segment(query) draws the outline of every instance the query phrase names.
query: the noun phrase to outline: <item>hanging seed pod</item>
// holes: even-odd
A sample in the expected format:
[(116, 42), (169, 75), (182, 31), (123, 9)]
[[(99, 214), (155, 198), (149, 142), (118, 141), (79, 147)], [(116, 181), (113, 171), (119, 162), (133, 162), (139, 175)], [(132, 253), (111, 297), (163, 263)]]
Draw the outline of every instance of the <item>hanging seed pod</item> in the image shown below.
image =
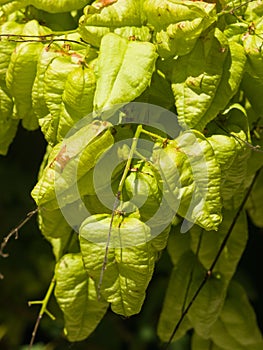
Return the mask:
[(142, 161), (134, 164), (125, 182), (125, 189), (128, 197), (130, 201), (138, 207), (142, 220), (145, 221), (152, 217), (158, 209), (161, 202), (162, 197), (162, 193), (160, 187), (161, 183), (159, 174), (149, 162)]
[[(221, 172), (212, 148), (210, 144), (200, 132), (194, 131), (189, 131), (182, 133), (175, 141), (170, 141), (162, 147), (157, 147), (154, 151), (153, 158), (155, 163), (159, 168), (163, 178), (163, 189), (164, 195), (172, 210), (192, 223), (196, 223), (207, 230), (217, 230), (222, 218), (221, 213), (221, 205), (220, 190)], [(183, 230), (189, 230), (186, 226)]]
[[(157, 253), (151, 245), (151, 243), (146, 241), (150, 233), (149, 227), (135, 217), (127, 217), (123, 212), (115, 215), (111, 224), (111, 215), (105, 214), (94, 215), (86, 219), (82, 224), (80, 230), (80, 244), (85, 268), (97, 285), (101, 282), (100, 294), (107, 301), (111, 303), (112, 310), (117, 313), (126, 316), (130, 316), (139, 312), (143, 303), (145, 296), (145, 292), (152, 275)], [(110, 244), (107, 249), (107, 267), (103, 272), (103, 279), (101, 280), (101, 273), (105, 259), (105, 251), (109, 233), (109, 226), (111, 226)]]

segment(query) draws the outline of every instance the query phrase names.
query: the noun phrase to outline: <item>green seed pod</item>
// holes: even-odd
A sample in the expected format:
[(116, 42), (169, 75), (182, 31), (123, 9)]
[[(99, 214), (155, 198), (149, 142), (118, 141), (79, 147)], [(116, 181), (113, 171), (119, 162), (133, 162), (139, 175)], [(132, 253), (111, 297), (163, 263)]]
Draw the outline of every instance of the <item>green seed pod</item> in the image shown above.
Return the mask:
[[(220, 194), (221, 172), (211, 145), (201, 133), (193, 130), (184, 132), (175, 140), (164, 144), (160, 147), (156, 146), (153, 155), (153, 160), (158, 167), (162, 176), (164, 196), (173, 211), (192, 223), (196, 223), (207, 230), (217, 230), (218, 227), (222, 220), (221, 211), (222, 204)], [(183, 230), (188, 230), (188, 225), (185, 221), (185, 226)]]
[(30, 130), (36, 129), (38, 127), (38, 123), (36, 117), (32, 111), (31, 92), (36, 73), (37, 62), (38, 58), (43, 46), (41, 43), (31, 43), (28, 42), (17, 45), (11, 56), (11, 60), (6, 74), (6, 81), (7, 87), (10, 92), (14, 98), (16, 106), (17, 116), (20, 119), (25, 119), (24, 123), (23, 123), (26, 128)]
[(96, 84), (96, 80), (95, 75), (93, 69), (87, 67), (83, 65), (78, 67), (71, 71), (68, 75), (63, 94), (62, 99), (68, 112), (73, 119), (78, 120), (92, 112), (93, 108), (93, 100), (95, 89)]
[(45, 46), (39, 56), (37, 67), (37, 72), (32, 89), (32, 100), (33, 108), (38, 117), (38, 118), (42, 118), (49, 114), (49, 110), (47, 106), (44, 98), (45, 92), (44, 76), (48, 67), (50, 63), (55, 57), (59, 56), (58, 52), (56, 52), (46, 47)]
[[(73, 202), (77, 199), (79, 195), (85, 195), (90, 186), (90, 182), (92, 178), (89, 172), (96, 164), (98, 158), (109, 148), (113, 145), (114, 140), (111, 132), (110, 125), (105, 122), (94, 122), (82, 128), (77, 132), (66, 140), (63, 145), (59, 144), (51, 151), (48, 163), (43, 172), (41, 177), (32, 192), (32, 195), (38, 206), (44, 206), (49, 210), (55, 209), (59, 207), (57, 196), (59, 196), (63, 206)], [(72, 190), (73, 186), (77, 183), (78, 187), (78, 191)], [(86, 183), (83, 179), (87, 179)]]
[(161, 185), (160, 177), (156, 169), (148, 162), (142, 161), (134, 164), (125, 182), (125, 189), (128, 197), (130, 201), (138, 207), (142, 220), (145, 221), (152, 217), (156, 211), (159, 207), (162, 198), (162, 194), (161, 190), (159, 186)]
[(163, 193), (168, 203), (175, 212), (176, 213), (178, 209), (178, 205), (180, 200), (180, 190), (183, 186), (187, 186), (191, 178), (191, 174), (189, 172), (191, 171), (191, 167), (185, 167), (186, 172), (182, 178), (182, 170), (187, 159), (185, 154), (179, 147), (178, 143), (175, 141), (169, 141), (169, 143), (161, 146), (157, 144), (156, 145), (153, 152), (153, 162), (158, 168), (160, 172), (162, 178), (163, 184)]
[(109, 235), (109, 229), (111, 222), (111, 215), (106, 214), (94, 215), (86, 219), (82, 224), (80, 228), (80, 246), (85, 268), (97, 285), (101, 282), (100, 292), (102, 297), (111, 304), (112, 311), (125, 316), (130, 316), (139, 312), (143, 303), (145, 296), (145, 292), (153, 272), (157, 253), (153, 248), (150, 242), (146, 242), (145, 239), (150, 233), (149, 227), (137, 218), (126, 216), (121, 213), (115, 215), (113, 220), (109, 246), (107, 252), (107, 266), (103, 273), (103, 279), (101, 280), (101, 272), (104, 264), (106, 243)]

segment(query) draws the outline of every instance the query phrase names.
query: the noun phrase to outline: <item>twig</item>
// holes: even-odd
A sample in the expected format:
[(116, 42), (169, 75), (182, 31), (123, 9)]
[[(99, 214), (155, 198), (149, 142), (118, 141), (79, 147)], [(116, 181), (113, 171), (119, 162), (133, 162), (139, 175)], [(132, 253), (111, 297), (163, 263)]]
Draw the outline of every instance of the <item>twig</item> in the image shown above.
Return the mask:
[(239, 9), (244, 6), (248, 5), (249, 3), (253, 1), (254, 0), (247, 0), (246, 2), (242, 3), (239, 5), (233, 8), (230, 12), (230, 14), (231, 14), (235, 13), (233, 12)]
[(100, 295), (101, 287), (103, 279), (104, 271), (105, 271), (108, 260), (108, 254), (111, 236), (113, 221), (119, 205), (124, 184), (129, 171), (130, 171), (132, 159), (136, 149), (139, 137), (143, 129), (142, 130), (142, 125), (139, 125), (135, 133), (131, 147), (126, 165), (119, 184), (116, 196), (113, 207), (109, 229), (106, 245), (103, 263), (100, 274), (100, 277), (97, 289), (98, 295), (98, 299), (100, 299)]
[(238, 210), (234, 217), (234, 218), (217, 253), (209, 269), (207, 270), (203, 280), (202, 281), (196, 291), (189, 303), (182, 313), (176, 325), (175, 326), (167, 344), (161, 349), (166, 350), (167, 350), (172, 341), (173, 338), (191, 307), (208, 280), (211, 276), (213, 272), (214, 268), (220, 257), (229, 239), (235, 225), (242, 211), (249, 196), (258, 177), (262, 168), (260, 168), (256, 173), (251, 184), (250, 185), (248, 190)]
[(85, 46), (87, 46), (85, 45), (83, 40), (79, 41), (71, 39), (61, 38), (56, 38), (55, 39), (54, 34), (46, 35), (24, 35), (6, 34), (0, 34), (0, 41), (2, 37), (7, 39), (8, 41), (13, 42), (40, 42), (44, 43), (55, 42), (63, 41), (61, 42), (70, 42)]
[(18, 232), (33, 216), (37, 213), (39, 209), (37, 207), (36, 209), (28, 213), (24, 220), (17, 226), (9, 232), (9, 234), (5, 237), (4, 238), (1, 244), (0, 251), (0, 256), (4, 257), (4, 258), (8, 257), (9, 254), (3, 252), (7, 244), (13, 235), (15, 235), (15, 239), (19, 238), (18, 237)]
[(101, 287), (103, 279), (104, 271), (105, 271), (108, 260), (108, 255), (109, 247), (111, 236), (113, 222), (115, 214), (120, 202), (121, 192), (118, 191), (115, 199), (112, 211), (110, 224), (106, 244), (104, 257), (103, 264), (101, 269), (99, 281), (97, 289), (98, 293), (98, 299), (100, 299), (100, 295)]
[(263, 153), (263, 150), (260, 149), (260, 146), (255, 146), (251, 144), (245, 140), (242, 139), (236, 135), (232, 134), (230, 131), (225, 128), (219, 123), (216, 121), (215, 120), (216, 125), (227, 134), (233, 137), (237, 140), (244, 143), (246, 146), (256, 152)]
[(236, 15), (233, 13), (242, 7), (247, 5), (254, 0), (248, 0), (235, 7), (230, 9), (227, 9), (231, 6), (228, 6), (220, 12), (219, 12), (218, 16), (225, 15), (223, 14), (227, 14)]
[[(35, 324), (32, 334), (28, 350), (31, 350), (33, 345), (35, 341), (36, 334), (40, 324), (42, 318), (44, 314), (46, 314), (53, 320), (55, 320), (55, 317), (48, 311), (47, 306), (52, 295), (55, 285), (56, 281), (55, 279), (55, 275), (53, 276), (46, 294), (43, 300), (39, 301), (32, 301), (28, 302), (29, 306), (34, 305), (38, 305), (38, 304), (42, 305), (36, 321)], [(69, 248), (71, 244), (72, 239), (75, 232), (76, 231), (72, 230), (70, 235), (65, 246), (61, 255), (62, 256), (67, 253)]]
[(55, 276), (53, 276), (47, 292), (43, 300), (39, 301), (32, 301), (28, 303), (30, 307), (32, 305), (38, 304), (42, 305), (39, 313), (33, 330), (32, 335), (28, 349), (29, 350), (31, 350), (35, 340), (36, 334), (40, 324), (40, 322), (42, 318), (45, 313), (53, 320), (55, 320), (55, 317), (48, 311), (47, 306), (48, 303), (52, 294), (53, 290), (55, 286)]

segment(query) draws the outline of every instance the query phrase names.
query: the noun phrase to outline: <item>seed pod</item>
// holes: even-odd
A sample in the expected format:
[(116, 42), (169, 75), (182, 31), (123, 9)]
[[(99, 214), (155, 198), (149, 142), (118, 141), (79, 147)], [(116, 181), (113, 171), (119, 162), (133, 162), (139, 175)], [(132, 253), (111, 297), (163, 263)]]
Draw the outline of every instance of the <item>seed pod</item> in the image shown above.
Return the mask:
[[(162, 175), (163, 182), (163, 193), (172, 210), (192, 223), (196, 223), (207, 230), (217, 230), (222, 219), (221, 212), (222, 207), (220, 194), (221, 172), (211, 145), (201, 133), (196, 131), (188, 131), (183, 133), (175, 141), (170, 141), (161, 147), (155, 149), (153, 153), (153, 158), (155, 163), (159, 168)], [(188, 230), (187, 223), (183, 230)]]
[[(32, 192), (32, 195), (38, 206), (44, 206), (49, 210), (55, 209), (62, 205), (63, 206), (73, 202), (81, 195), (85, 195), (85, 188), (90, 186), (90, 176), (89, 172), (95, 165), (98, 159), (107, 149), (113, 145), (114, 140), (110, 128), (110, 124), (105, 122), (94, 122), (85, 126), (62, 143), (57, 145), (50, 154), (48, 164), (44, 170), (41, 177)], [(79, 185), (78, 191), (74, 190), (76, 183)], [(57, 200), (58, 195), (60, 199), (60, 205)], [(83, 181), (86, 177), (87, 182)]]
[[(145, 296), (145, 292), (152, 275), (157, 253), (153, 248), (149, 242), (145, 242), (145, 238), (149, 235), (149, 228), (143, 222), (136, 218), (126, 216), (121, 213), (115, 216), (112, 225), (110, 245), (107, 252), (107, 267), (103, 273), (103, 277), (100, 292), (102, 297), (111, 303), (112, 310), (117, 313), (126, 316), (130, 316), (139, 312), (143, 303)], [(86, 219), (82, 224), (80, 230), (80, 246), (85, 268), (97, 285), (100, 283), (102, 269), (105, 256), (105, 248), (108, 237), (111, 220), (111, 216), (106, 214), (92, 216)], [(141, 238), (143, 241), (139, 245)], [(122, 248), (119, 247), (122, 242)]]
[(17, 116), (20, 119), (24, 119), (23, 125), (30, 130), (36, 129), (38, 126), (36, 115), (32, 111), (31, 93), (34, 80), (35, 79), (37, 62), (38, 58), (43, 46), (41, 43), (31, 43), (27, 42), (19, 44), (13, 52), (11, 58), (9, 66), (7, 70), (6, 77), (6, 81), (7, 87), (10, 92), (14, 98), (16, 106)]
[(138, 207), (142, 220), (145, 221), (152, 217), (156, 211), (159, 207), (162, 197), (162, 193), (159, 186), (161, 185), (160, 181), (160, 177), (158, 173), (154, 167), (148, 162), (142, 161), (134, 164), (125, 182), (125, 189), (127, 194), (130, 201)]
[(71, 71), (68, 75), (63, 94), (62, 99), (68, 112), (73, 120), (78, 120), (92, 112), (93, 108), (93, 99), (95, 90), (96, 82), (95, 75), (93, 69), (87, 67), (83, 65), (78, 67)]

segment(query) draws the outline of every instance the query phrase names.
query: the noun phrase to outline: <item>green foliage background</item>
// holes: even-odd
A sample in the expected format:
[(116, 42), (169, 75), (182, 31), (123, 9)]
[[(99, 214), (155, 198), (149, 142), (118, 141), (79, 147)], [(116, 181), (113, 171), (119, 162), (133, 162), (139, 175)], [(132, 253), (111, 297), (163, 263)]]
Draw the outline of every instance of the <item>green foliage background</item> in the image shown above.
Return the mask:
[[(2, 229), (6, 232), (16, 219), (35, 205), (28, 194), (35, 184), (32, 195), (39, 208), (39, 227), (46, 240), (40, 234), (34, 221), (19, 232), (19, 246), (14, 241), (8, 246), (15, 260), (6, 259), (0, 272), (5, 275), (1, 301), (0, 338), (7, 349), (20, 349), (22, 344), (29, 342), (30, 333), (28, 324), (32, 324), (32, 310), (20, 306), (28, 299), (42, 299), (54, 269), (56, 281), (55, 295), (64, 316), (53, 298), (48, 308), (59, 317), (54, 324), (44, 317), (37, 340), (49, 345), (36, 344), (33, 349), (96, 348), (153, 349), (161, 341), (168, 342), (182, 310), (190, 301), (214, 259), (254, 174), (263, 164), (262, 153), (257, 152), (262, 144), (263, 38), (262, 1), (241, 2), (218, 1), (214, 3), (174, 0), (138, 0), (96, 1), (90, 5), (81, 0), (48, 1), (24, 0), (19, 2), (2, 0), (1, 4), (0, 81), (1, 107), (0, 132), (0, 153), (5, 155), (18, 129), (17, 139), (10, 148), (10, 153), (0, 166), (3, 209), (1, 213)], [(240, 349), (257, 350), (262, 346), (262, 339), (245, 292), (232, 278), (246, 245), (246, 214), (243, 210), (209, 280), (200, 293), (175, 336), (171, 349), (207, 350), (214, 346), (218, 350)], [(136, 247), (109, 248), (107, 265), (102, 282), (100, 278), (105, 248), (91, 242), (89, 234), (107, 236), (108, 231), (97, 231), (97, 220), (109, 222), (110, 215), (94, 196), (91, 178), (98, 156), (112, 147), (118, 139), (144, 135), (154, 135), (156, 141), (148, 160), (133, 164), (139, 171), (134, 175), (139, 182), (151, 178), (151, 195), (144, 207), (138, 208), (133, 202), (133, 213), (127, 216), (115, 215), (112, 229), (128, 226), (126, 240), (133, 239), (132, 233), (152, 234), (145, 222), (159, 204), (160, 191), (164, 191), (170, 204), (180, 200), (175, 220), (160, 236)], [(75, 122), (93, 111), (128, 101), (154, 103), (175, 112), (182, 130), (175, 140), (167, 140), (158, 132), (151, 133), (141, 127), (113, 128), (105, 112), (69, 138), (64, 149), (61, 142)], [(71, 229), (61, 214), (53, 177), (58, 176), (58, 184), (65, 192), (63, 206), (74, 204), (76, 199), (71, 192), (71, 171), (81, 154), (77, 176), (82, 199), (94, 210), (94, 215), (82, 221), (79, 236), (75, 235), (68, 245)], [(246, 209), (254, 223), (262, 228), (262, 173), (246, 205)], [(260, 286), (255, 287), (245, 271), (251, 259), (249, 245), (235, 277), (246, 286), (248, 295), (255, 301), (261, 293)], [(120, 165), (111, 182), (126, 199), (133, 193), (134, 174), (128, 172), (121, 188), (125, 168)], [(199, 159), (190, 152), (197, 143), (205, 158), (208, 176), (204, 206), (198, 210), (204, 199), (202, 178), (198, 177)], [(179, 234), (180, 217), (196, 223), (186, 235)], [(110, 311), (92, 335), (110, 303), (113, 312), (126, 317), (140, 315), (124, 321)], [(80, 144), (86, 140), (88, 134), (92, 140), (83, 153)], [(263, 238), (254, 226), (250, 224), (250, 234)], [(162, 187), (156, 169), (166, 174)], [(101, 300), (97, 300), (96, 285), (101, 287)], [(178, 178), (170, 163), (180, 168)], [(56, 262), (52, 258), (51, 250), (47, 240), (52, 244)], [(189, 211), (191, 195), (196, 205)], [(72, 344), (62, 337), (63, 328)], [(161, 150), (169, 157), (169, 161), (161, 156)], [(48, 145), (42, 165), (41, 160), (45, 152), (46, 141)], [(76, 344), (90, 335), (89, 339)]]

